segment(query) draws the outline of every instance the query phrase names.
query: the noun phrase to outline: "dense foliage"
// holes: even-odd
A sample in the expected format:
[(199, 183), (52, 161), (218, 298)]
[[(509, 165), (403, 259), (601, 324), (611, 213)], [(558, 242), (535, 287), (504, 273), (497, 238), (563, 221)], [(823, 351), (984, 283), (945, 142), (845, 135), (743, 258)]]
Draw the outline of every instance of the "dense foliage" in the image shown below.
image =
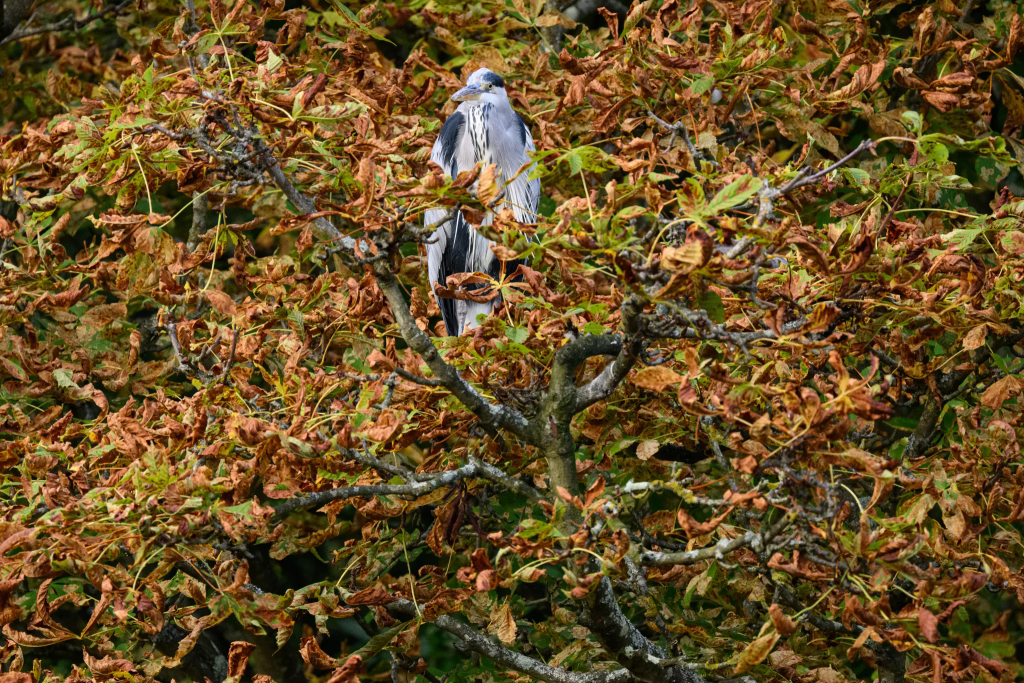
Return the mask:
[[(169, 681), (543, 680), (552, 683), (901, 680), (1010, 681), (1022, 675), (1024, 471), (1017, 430), (1024, 429), (1024, 199), (1024, 35), (1020, 7), (1010, 2), (648, 0), (633, 4), (529, 0), (375, 2), (251, 0), (96, 2), (46, 1), (0, 44), (0, 618), (0, 682)], [(464, 76), (483, 64), (500, 73), (536, 141), (543, 214), (535, 225), (515, 224), (491, 168), (466, 169), (450, 180), (427, 160)], [(503, 305), (474, 333), (448, 338), (426, 281), (424, 210), (459, 207), (475, 225), (493, 208), (495, 253), (527, 259), (514, 278), (450, 280), (441, 297), (499, 297)]]

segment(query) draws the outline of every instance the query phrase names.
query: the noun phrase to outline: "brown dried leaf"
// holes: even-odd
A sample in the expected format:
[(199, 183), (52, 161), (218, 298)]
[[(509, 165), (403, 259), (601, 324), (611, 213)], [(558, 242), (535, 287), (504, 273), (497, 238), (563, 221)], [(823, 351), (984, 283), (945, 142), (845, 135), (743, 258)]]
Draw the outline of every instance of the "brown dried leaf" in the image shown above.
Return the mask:
[(1018, 395), (1024, 388), (1024, 381), (1013, 375), (1008, 375), (989, 386), (984, 392), (981, 397), (981, 403), (985, 406), (994, 409), (998, 409), (1009, 397)]
[(660, 392), (670, 385), (683, 381), (684, 377), (678, 374), (669, 368), (662, 365), (644, 368), (634, 374), (631, 378), (632, 383), (640, 387), (656, 392)]
[(918, 609), (918, 622), (921, 633), (930, 643), (936, 643), (939, 636), (938, 631), (938, 618), (923, 605)]
[(516, 638), (517, 627), (508, 602), (504, 601), (493, 609), (489, 618), (488, 633), (497, 636), (500, 641), (506, 644), (514, 643)]
[(790, 617), (786, 615), (778, 604), (773, 603), (768, 610), (772, 623), (779, 635), (784, 637), (789, 635), (797, 630), (797, 624)]

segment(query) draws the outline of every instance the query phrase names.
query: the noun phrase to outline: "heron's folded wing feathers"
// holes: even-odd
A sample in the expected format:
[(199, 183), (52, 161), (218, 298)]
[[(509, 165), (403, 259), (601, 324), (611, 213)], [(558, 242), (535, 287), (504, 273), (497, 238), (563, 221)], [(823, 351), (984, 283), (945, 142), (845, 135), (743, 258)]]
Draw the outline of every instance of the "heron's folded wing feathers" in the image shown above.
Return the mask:
[[(509, 184), (507, 192), (516, 220), (522, 223), (535, 223), (537, 219), (537, 212), (540, 195), (540, 179), (529, 180), (529, 174), (534, 169), (532, 165), (516, 176)], [(515, 116), (518, 123), (516, 134), (520, 156), (519, 162), (515, 169), (511, 169), (512, 173), (518, 172), (521, 167), (529, 161), (530, 155), (535, 149), (534, 141), (528, 127), (522, 118), (517, 113)]]
[[(427, 245), (428, 277), (432, 295), (435, 282), (443, 284), (447, 275), (457, 272), (452, 270), (452, 260), (456, 255), (448, 253), (454, 242), (452, 235), (458, 232), (458, 221), (463, 218), (460, 213), (457, 218), (449, 221), (436, 229)], [(431, 160), (441, 166), (445, 173), (454, 178), (458, 173), (458, 148), (465, 129), (465, 118), (461, 112), (455, 111), (445, 122), (432, 149)], [(455, 301), (435, 297), (449, 334), (458, 334), (454, 330), (458, 324), (456, 318)], [(444, 208), (425, 211), (424, 221), (427, 226), (435, 224), (444, 219), (448, 212)]]
[(457, 110), (446, 120), (432, 149), (431, 160), (438, 164), (444, 169), (445, 173), (454, 179), (458, 174), (458, 149), (465, 130), (465, 116)]

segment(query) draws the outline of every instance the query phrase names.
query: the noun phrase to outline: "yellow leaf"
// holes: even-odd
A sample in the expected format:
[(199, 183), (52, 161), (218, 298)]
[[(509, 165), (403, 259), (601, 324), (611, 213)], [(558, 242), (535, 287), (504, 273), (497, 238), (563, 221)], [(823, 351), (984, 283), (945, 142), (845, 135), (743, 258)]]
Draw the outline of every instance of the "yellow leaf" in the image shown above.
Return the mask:
[(766, 658), (773, 648), (779, 638), (779, 634), (773, 630), (768, 633), (751, 642), (741, 654), (734, 673), (738, 675), (746, 672), (762, 662)]
[(571, 30), (576, 28), (577, 24), (575, 21), (560, 13), (542, 15), (537, 21), (537, 25), (541, 27), (548, 27), (556, 25), (560, 25), (566, 29)]
[(506, 644), (510, 644), (514, 642), (516, 638), (517, 628), (508, 602), (503, 602), (492, 610), (490, 617), (488, 628), (488, 633), (497, 636), (500, 641)]
[(934, 506), (936, 501), (930, 494), (924, 493), (905, 514), (905, 520), (918, 524), (922, 523), (927, 517), (929, 512)]
[(689, 580), (685, 593), (688, 593), (692, 588), (696, 593), (697, 595), (704, 596), (711, 583), (712, 578), (705, 569), (705, 571)]

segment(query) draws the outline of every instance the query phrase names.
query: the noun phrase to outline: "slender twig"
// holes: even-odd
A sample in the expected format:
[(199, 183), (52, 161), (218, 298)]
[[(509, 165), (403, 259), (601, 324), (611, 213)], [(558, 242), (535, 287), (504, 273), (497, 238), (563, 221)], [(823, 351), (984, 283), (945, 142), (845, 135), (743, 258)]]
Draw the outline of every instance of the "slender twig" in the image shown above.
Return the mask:
[(704, 161), (710, 162), (715, 169), (719, 166), (714, 159), (707, 159), (694, 145), (688, 133), (688, 130), (683, 122), (670, 123), (656, 116), (651, 110), (647, 110), (648, 116), (652, 118), (663, 128), (671, 132), (672, 136), (669, 142), (670, 149), (675, 135), (680, 134), (688, 151), (695, 162)]
[(235, 328), (230, 349), (228, 360), (220, 380), (222, 384), (227, 382), (230, 372), (235, 360), (235, 356), (239, 334), (239, 330)]
[(825, 168), (811, 175), (804, 175), (807, 169), (802, 169), (794, 179), (777, 189), (778, 196), (786, 194), (808, 185), (817, 183), (831, 172), (841, 167), (861, 152), (869, 149), (873, 150), (875, 146), (874, 140), (866, 139), (849, 153), (837, 161)]
[(750, 547), (756, 551), (760, 551), (775, 537), (793, 522), (796, 516), (793, 512), (787, 514), (763, 533), (748, 531), (741, 535), (731, 539), (722, 539), (712, 546), (689, 551), (668, 553), (648, 551), (641, 554), (641, 563), (645, 566), (667, 566), (692, 564), (706, 560), (714, 559), (721, 560), (728, 554), (745, 547)]
[(401, 368), (396, 367), (395, 372), (402, 378), (423, 386), (433, 387), (442, 386), (443, 382), (438, 379), (431, 379), (420, 377)]
[(178, 365), (176, 370), (187, 373), (190, 367), (186, 361), (183, 352), (181, 344), (177, 336), (176, 323), (172, 322), (167, 322), (164, 326), (169, 336)]

